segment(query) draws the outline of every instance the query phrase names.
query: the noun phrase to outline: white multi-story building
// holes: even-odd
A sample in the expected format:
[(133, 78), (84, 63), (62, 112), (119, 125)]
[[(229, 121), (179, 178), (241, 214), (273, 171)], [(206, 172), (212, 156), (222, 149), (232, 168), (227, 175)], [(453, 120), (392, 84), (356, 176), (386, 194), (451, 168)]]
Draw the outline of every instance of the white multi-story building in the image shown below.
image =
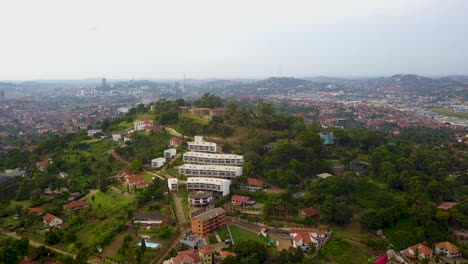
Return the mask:
[(122, 136), (122, 134), (120, 133), (115, 133), (111, 135), (113, 136), (112, 137), (113, 141), (117, 141), (121, 140)]
[(151, 166), (157, 168), (159, 168), (163, 166), (166, 162), (166, 158), (155, 158), (157, 159), (152, 159), (151, 162)]
[(172, 192), (177, 192), (178, 190), (178, 179), (176, 178), (169, 178), (168, 181), (168, 187), (171, 193)]
[(153, 120), (149, 119), (144, 119), (142, 120), (138, 120), (134, 122), (134, 130), (136, 131), (140, 131), (145, 130), (145, 127), (150, 126), (154, 126), (154, 124)]
[(183, 154), (183, 162), (191, 164), (212, 165), (235, 166), (242, 166), (243, 160), (243, 155), (227, 154), (201, 153), (202, 152), (187, 152)]
[(177, 152), (178, 151), (174, 148), (170, 148), (172, 149), (168, 149), (164, 150), (164, 156), (167, 160), (168, 159), (174, 158)]
[(212, 142), (208, 142), (204, 141), (202, 136), (196, 136), (195, 135), (194, 140), (195, 141), (187, 142), (188, 148), (189, 151), (200, 152), (207, 152), (216, 153), (217, 151), (217, 147), (216, 143)]
[(209, 191), (213, 192), (215, 196), (224, 196), (228, 195), (230, 191), (229, 186), (230, 188), (231, 181), (226, 179), (213, 178), (203, 177), (191, 177), (187, 178), (187, 189), (189, 192), (192, 191), (196, 191), (200, 190), (205, 191)]
[(104, 132), (102, 130), (94, 129), (89, 129), (91, 130), (87, 130), (87, 132), (88, 136), (93, 137), (95, 134), (102, 133)]
[(236, 166), (231, 166), (209, 165), (186, 164), (179, 166), (179, 173), (184, 176), (201, 177), (211, 177), (220, 178), (231, 179), (238, 177), (242, 175), (242, 167)]

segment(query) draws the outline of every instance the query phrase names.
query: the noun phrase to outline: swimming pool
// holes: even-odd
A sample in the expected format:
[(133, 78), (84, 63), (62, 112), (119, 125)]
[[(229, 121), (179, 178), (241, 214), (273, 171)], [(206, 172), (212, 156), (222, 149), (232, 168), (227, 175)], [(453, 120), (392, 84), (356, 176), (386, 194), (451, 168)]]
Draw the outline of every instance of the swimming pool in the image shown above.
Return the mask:
[[(146, 247), (155, 248), (156, 248), (160, 245), (158, 243), (154, 243), (145, 241)], [(139, 245), (137, 246), (141, 246), (141, 242), (137, 244)]]
[(305, 194), (301, 193), (296, 193), (296, 195), (295, 193), (293, 197), (296, 198), (300, 198)]

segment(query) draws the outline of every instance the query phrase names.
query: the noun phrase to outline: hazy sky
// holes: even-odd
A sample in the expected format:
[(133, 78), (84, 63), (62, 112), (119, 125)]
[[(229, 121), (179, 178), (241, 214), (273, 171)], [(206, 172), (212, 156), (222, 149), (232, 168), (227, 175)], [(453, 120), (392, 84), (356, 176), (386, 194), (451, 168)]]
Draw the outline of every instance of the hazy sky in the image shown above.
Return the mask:
[(184, 71), (189, 78), (219, 78), (285, 76), (318, 76), (389, 75), (403, 72), (427, 75), (468, 74), (468, 0), (327, 0), (319, 1), (229, 0), (192, 0), (184, 1), (170, 0), (156, 1), (80, 0), (76, 1), (58, 0), (0, 1), (0, 80), (38, 79), (65, 79), (103, 77), (114, 78), (182, 78)]

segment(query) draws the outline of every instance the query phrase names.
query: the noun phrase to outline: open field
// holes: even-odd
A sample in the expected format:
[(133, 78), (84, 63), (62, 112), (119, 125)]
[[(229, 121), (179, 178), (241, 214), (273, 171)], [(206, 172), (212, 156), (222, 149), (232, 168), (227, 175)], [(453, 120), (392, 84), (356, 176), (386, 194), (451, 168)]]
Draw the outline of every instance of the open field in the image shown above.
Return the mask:
[[(263, 236), (259, 236), (255, 233), (245, 230), (235, 225), (229, 225), (233, 238), (234, 242), (244, 240), (252, 240), (257, 241), (261, 243), (264, 243), (265, 239)], [(229, 238), (229, 234), (227, 229), (226, 227), (221, 229), (218, 232), (222, 240), (230, 239)]]
[[(101, 216), (108, 216), (128, 207), (128, 206), (134, 202), (134, 200), (125, 196), (114, 193), (109, 191), (105, 193), (98, 191), (93, 195), (87, 198), (88, 202), (90, 203), (91, 207), (97, 209), (98, 213), (97, 212), (98, 217)], [(94, 195), (94, 202), (91, 200)]]

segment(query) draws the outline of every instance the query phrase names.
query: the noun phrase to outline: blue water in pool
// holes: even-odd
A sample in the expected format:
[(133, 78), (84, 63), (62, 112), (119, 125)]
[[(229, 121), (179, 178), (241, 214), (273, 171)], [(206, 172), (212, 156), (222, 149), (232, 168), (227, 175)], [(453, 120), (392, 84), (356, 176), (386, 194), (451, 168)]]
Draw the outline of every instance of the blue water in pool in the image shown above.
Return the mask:
[[(149, 247), (153, 248), (157, 248), (159, 245), (158, 243), (146, 242), (145, 243), (147, 247)], [(137, 244), (139, 245), (137, 246), (141, 246), (141, 242)]]

